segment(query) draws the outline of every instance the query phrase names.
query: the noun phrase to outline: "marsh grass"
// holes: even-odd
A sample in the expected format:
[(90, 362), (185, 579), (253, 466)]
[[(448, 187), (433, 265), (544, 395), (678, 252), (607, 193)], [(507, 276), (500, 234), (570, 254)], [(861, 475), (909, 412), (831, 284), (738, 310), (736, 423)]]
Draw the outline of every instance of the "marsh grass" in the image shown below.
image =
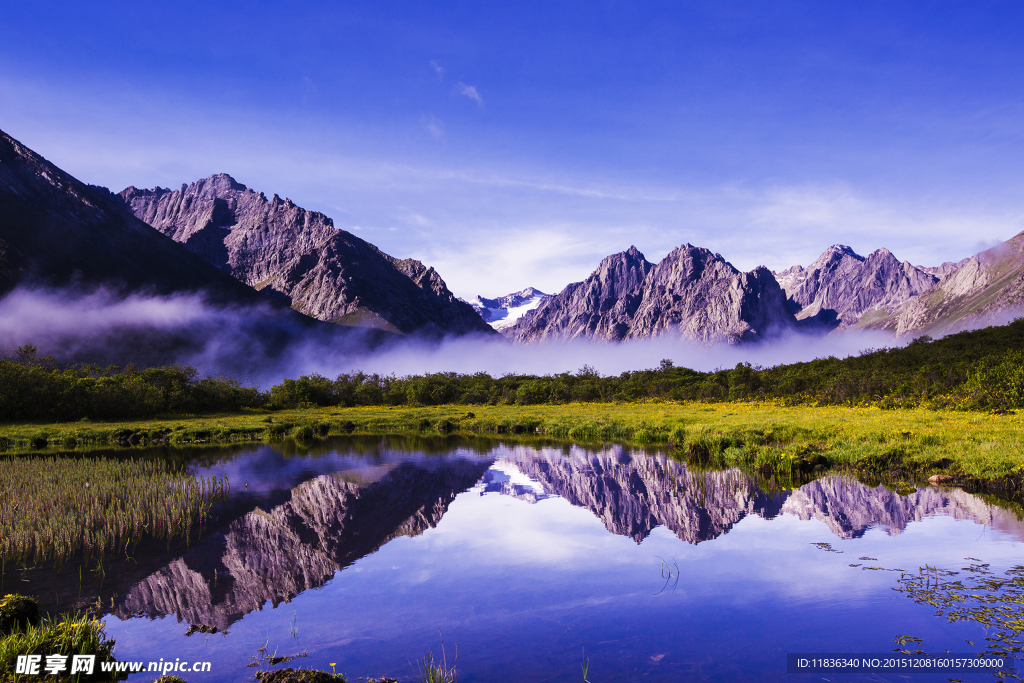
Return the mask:
[(457, 679), (457, 646), (455, 660), (449, 669), (447, 662), (443, 637), (441, 641), (442, 649), (442, 657), (440, 661), (436, 661), (432, 652), (428, 652), (426, 656), (420, 658), (416, 679), (417, 683), (455, 683)]
[[(77, 682), (82, 676), (78, 674), (71, 676), (68, 670), (58, 676), (19, 676), (14, 673), (18, 655), (64, 655), (89, 654), (96, 655), (95, 673), (87, 679), (92, 681), (105, 680), (117, 680), (117, 674), (104, 674), (100, 672), (99, 662), (113, 659), (114, 641), (106, 637), (103, 623), (88, 614), (76, 613), (42, 620), (38, 623), (20, 623), (3, 632), (0, 638), (0, 681), (32, 680), (56, 680)], [(20, 596), (5, 596), (4, 602)], [(121, 678), (128, 677), (122, 673)]]
[(59, 563), (81, 553), (85, 560), (101, 562), (105, 552), (129, 553), (144, 536), (169, 540), (176, 537), (187, 539), (201, 528), (213, 503), (228, 494), (228, 480), (212, 478), (198, 479), (181, 469), (161, 460), (55, 457), (7, 458), (0, 468), (0, 551), (3, 564), (51, 561)]

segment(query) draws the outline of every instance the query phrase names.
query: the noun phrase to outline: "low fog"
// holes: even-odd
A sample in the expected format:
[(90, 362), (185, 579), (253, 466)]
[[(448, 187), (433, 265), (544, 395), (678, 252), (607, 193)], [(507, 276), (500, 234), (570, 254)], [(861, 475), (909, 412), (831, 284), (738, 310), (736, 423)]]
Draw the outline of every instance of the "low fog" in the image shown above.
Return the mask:
[(865, 349), (898, 346), (906, 342), (886, 333), (849, 331), (821, 337), (794, 333), (769, 343), (703, 346), (666, 337), (624, 342), (554, 342), (524, 345), (511, 343), (500, 337), (467, 337), (440, 341), (414, 338), (387, 339), (368, 331), (321, 324), (303, 325), (297, 315), (288, 320), (272, 307), (229, 308), (211, 306), (199, 295), (119, 297), (104, 290), (79, 295), (57, 290), (21, 288), (0, 299), (0, 352), (7, 356), (26, 343), (38, 347), (40, 355), (52, 355), (60, 362), (151, 365), (178, 364), (195, 366), (203, 375), (229, 377), (266, 388), (286, 377), (317, 373), (328, 377), (359, 370), (370, 373), (403, 375), (445, 371), (464, 373), (486, 372), (492, 375), (574, 373), (587, 364), (604, 375), (657, 367), (662, 359), (671, 359), (675, 365), (701, 370), (732, 367), (741, 361), (765, 367), (823, 357), (856, 355)]

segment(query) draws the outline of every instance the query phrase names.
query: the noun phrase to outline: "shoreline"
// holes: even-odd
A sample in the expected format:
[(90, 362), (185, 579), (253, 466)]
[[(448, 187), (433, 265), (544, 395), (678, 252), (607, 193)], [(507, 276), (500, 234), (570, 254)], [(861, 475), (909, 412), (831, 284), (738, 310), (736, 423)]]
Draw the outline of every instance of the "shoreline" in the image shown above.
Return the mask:
[(888, 473), (923, 481), (938, 474), (943, 485), (993, 484), (996, 490), (1020, 494), (1024, 466), (1024, 418), (1012, 413), (823, 406), (819, 407), (742, 402), (720, 403), (654, 401), (639, 403), (583, 403), (519, 406), (515, 405), (321, 408), (313, 407), (274, 411), (261, 409), (229, 414), (175, 416), (135, 421), (51, 423), (9, 423), (0, 425), (0, 457), (71, 454), (86, 455), (93, 451), (128, 455), (153, 446), (183, 448), (252, 443), (272, 443), (292, 440), (302, 446), (330, 436), (484, 437), (525, 443), (539, 440), (593, 446), (609, 443), (645, 448), (663, 448), (696, 464), (734, 466), (761, 471), (810, 473), (825, 468), (851, 469), (886, 480)]

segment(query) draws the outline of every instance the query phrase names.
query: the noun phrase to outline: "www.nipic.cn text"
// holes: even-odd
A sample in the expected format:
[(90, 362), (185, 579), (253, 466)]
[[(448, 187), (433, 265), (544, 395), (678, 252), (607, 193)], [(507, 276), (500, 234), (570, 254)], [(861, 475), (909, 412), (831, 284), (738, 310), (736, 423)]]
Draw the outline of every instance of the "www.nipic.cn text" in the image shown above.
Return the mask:
[[(39, 655), (18, 655), (16, 662), (16, 674), (26, 675), (93, 674), (96, 668), (96, 655), (70, 655), (52, 654), (47, 656)], [(145, 671), (166, 675), (170, 673), (209, 672), (211, 668), (211, 661), (182, 662), (179, 657), (173, 661), (162, 658), (158, 661), (104, 661), (99, 663), (99, 671), (106, 672), (137, 673)]]

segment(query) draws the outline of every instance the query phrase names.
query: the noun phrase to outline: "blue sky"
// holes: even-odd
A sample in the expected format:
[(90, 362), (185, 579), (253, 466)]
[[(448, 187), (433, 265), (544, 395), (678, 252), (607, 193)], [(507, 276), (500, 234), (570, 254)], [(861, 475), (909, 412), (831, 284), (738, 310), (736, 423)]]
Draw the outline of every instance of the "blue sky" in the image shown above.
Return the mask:
[(847, 243), (863, 254), (884, 246), (902, 258), (928, 265), (960, 258), (1024, 230), (1024, 4), (1017, 2), (890, 2), (746, 2), (264, 3), (21, 3), (5, 8), (0, 56), (0, 128), (86, 181), (112, 188), (172, 186), (224, 171), (257, 190), (289, 197), (399, 257), (417, 257), (436, 267), (458, 295), (499, 295), (530, 285), (550, 291), (587, 276), (600, 258), (634, 244), (653, 260), (686, 241), (718, 251), (739, 267), (805, 265), (832, 243)]

